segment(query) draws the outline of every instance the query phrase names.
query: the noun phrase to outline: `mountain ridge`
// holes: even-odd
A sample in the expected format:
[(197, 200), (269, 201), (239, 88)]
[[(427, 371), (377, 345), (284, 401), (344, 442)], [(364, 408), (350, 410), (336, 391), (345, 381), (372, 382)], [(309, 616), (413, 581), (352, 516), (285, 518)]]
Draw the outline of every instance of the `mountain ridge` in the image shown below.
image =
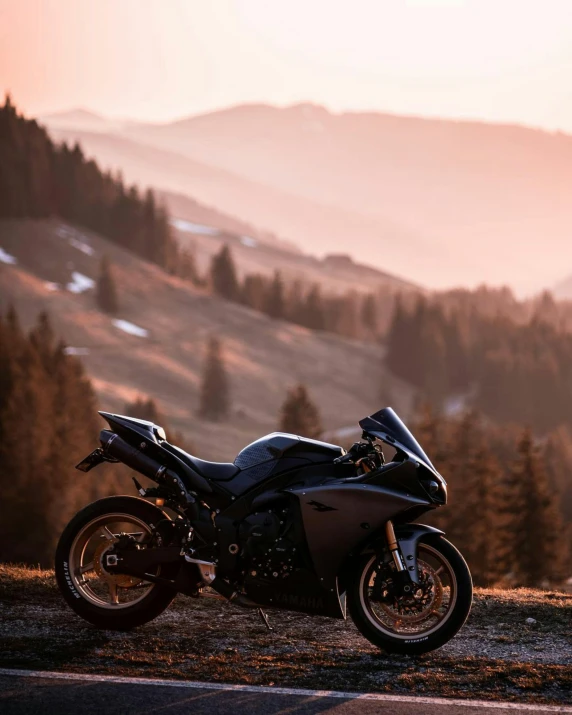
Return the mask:
[(282, 111), (311, 109), (334, 117), (345, 116), (366, 116), (392, 118), (407, 121), (415, 121), (510, 129), (529, 131), (552, 136), (560, 136), (572, 138), (572, 132), (513, 121), (494, 121), (472, 117), (436, 116), (367, 109), (353, 109), (337, 111), (309, 100), (282, 105), (264, 102), (244, 102), (207, 110), (159, 121), (140, 119), (131, 117), (121, 118), (114, 117), (87, 107), (78, 106), (67, 109), (43, 113), (38, 116), (38, 122), (49, 124), (52, 120), (61, 118), (73, 120), (75, 113), (81, 114), (113, 123), (122, 123), (126, 125), (136, 125), (161, 127), (182, 124), (188, 121), (220, 115), (227, 114), (240, 109), (266, 109)]
[[(391, 265), (384, 268), (433, 287), (509, 283), (522, 294), (551, 286), (562, 277), (562, 261), (571, 260), (567, 238), (572, 230), (572, 209), (565, 189), (572, 181), (572, 136), (508, 124), (402, 116), (372, 112), (332, 113), (325, 109), (304, 103), (284, 108), (261, 104), (238, 106), (158, 125), (141, 123), (129, 128), (129, 139), (232, 174), (240, 183), (220, 188), (216, 195), (199, 184), (191, 187), (200, 200), (210, 199), (220, 208), (239, 215), (254, 225), (260, 225), (318, 255), (330, 252), (368, 253), (379, 266), (379, 251)], [(540, 242), (545, 250), (538, 252)]]

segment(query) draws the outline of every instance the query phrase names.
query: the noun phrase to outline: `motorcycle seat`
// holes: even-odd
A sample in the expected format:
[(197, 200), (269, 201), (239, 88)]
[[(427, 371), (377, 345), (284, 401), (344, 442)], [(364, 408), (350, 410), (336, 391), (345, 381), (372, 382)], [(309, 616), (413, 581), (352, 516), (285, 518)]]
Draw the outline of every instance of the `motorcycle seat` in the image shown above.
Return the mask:
[(173, 445), (169, 445), (170, 450), (184, 462), (205, 478), (214, 481), (228, 481), (238, 474), (240, 470), (235, 464), (229, 463), (221, 463), (202, 460), (187, 453), (183, 450)]
[(215, 481), (227, 481), (231, 479), (241, 470), (232, 463), (222, 463), (205, 461), (189, 455), (190, 462), (195, 469), (206, 478)]

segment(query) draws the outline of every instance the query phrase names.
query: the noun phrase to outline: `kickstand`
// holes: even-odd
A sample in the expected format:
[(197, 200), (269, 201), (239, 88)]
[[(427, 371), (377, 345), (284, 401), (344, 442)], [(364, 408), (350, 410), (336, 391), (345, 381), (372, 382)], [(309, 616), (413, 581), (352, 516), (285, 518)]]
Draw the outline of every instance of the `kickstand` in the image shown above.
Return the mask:
[(263, 610), (262, 608), (258, 608), (258, 613), (261, 619), (264, 623), (268, 631), (272, 631), (274, 629), (270, 626), (268, 618), (266, 614)]

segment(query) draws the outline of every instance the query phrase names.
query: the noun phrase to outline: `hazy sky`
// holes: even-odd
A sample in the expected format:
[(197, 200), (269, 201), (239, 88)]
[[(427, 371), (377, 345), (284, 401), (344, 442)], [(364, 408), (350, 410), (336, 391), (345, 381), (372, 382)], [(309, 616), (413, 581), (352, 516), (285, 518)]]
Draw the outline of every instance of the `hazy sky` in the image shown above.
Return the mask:
[(81, 106), (109, 115), (149, 120), (166, 120), (242, 102), (269, 102), (281, 105), (310, 100), (335, 110), (362, 109), (516, 122), (572, 131), (572, 0), (0, 0), (0, 89), (12, 91), (15, 102), (32, 115)]

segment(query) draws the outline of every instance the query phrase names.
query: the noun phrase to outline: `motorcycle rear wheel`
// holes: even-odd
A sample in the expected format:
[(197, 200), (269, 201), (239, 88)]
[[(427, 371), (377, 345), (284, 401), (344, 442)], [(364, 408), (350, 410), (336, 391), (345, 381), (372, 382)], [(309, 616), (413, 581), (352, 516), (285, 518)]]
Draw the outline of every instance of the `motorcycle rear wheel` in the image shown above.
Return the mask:
[(144, 544), (150, 540), (153, 532), (150, 525), (155, 525), (167, 517), (156, 505), (128, 495), (101, 499), (89, 505), (76, 514), (64, 530), (57, 546), (55, 560), (56, 579), (63, 597), (76, 614), (101, 629), (127, 631), (151, 621), (166, 609), (174, 598), (175, 592), (170, 588), (133, 577), (111, 574), (105, 570), (105, 553), (122, 532)]
[(407, 599), (391, 597), (391, 576), (386, 566), (379, 564), (378, 559), (374, 554), (367, 554), (358, 560), (349, 580), (348, 605), (352, 619), (359, 630), (370, 642), (387, 652), (414, 655), (430, 652), (442, 646), (455, 636), (468, 618), (472, 601), (472, 580), (467, 564), (458, 550), (449, 542), (440, 536), (421, 539), (418, 548), (418, 558), (421, 587), (412, 598)]

